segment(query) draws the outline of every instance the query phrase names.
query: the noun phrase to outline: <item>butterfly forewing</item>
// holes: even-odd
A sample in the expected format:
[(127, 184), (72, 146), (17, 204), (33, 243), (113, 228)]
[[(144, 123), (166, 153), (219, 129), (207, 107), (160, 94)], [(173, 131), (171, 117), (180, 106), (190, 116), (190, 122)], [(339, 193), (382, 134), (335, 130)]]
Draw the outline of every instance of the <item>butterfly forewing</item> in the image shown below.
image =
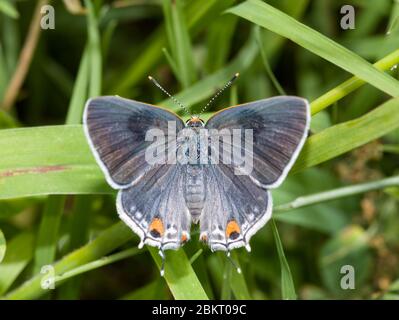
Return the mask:
[(86, 105), (84, 116), (84, 126), (86, 135), (97, 161), (104, 172), (109, 184), (116, 189), (125, 188), (135, 183), (152, 166), (146, 161), (145, 154), (147, 148), (151, 145), (152, 141), (145, 141), (145, 137), (148, 131), (155, 128), (163, 131), (166, 136), (168, 128), (168, 122), (175, 122), (177, 130), (181, 130), (184, 126), (182, 120), (172, 113), (160, 108), (139, 102), (114, 96), (105, 96), (92, 99), (90, 99)]
[[(306, 100), (301, 98), (288, 96), (281, 96), (257, 101), (241, 105), (223, 110), (210, 118), (206, 125), (207, 129), (227, 129), (232, 133), (234, 129), (245, 130), (251, 130), (253, 138), (252, 157), (253, 164), (251, 172), (248, 172), (249, 176), (260, 186), (266, 188), (274, 188), (281, 184), (296, 159), (299, 152), (306, 138), (309, 125), (310, 117), (309, 105)], [(241, 148), (245, 147), (245, 143), (241, 143)], [(246, 150), (242, 150), (243, 155)]]

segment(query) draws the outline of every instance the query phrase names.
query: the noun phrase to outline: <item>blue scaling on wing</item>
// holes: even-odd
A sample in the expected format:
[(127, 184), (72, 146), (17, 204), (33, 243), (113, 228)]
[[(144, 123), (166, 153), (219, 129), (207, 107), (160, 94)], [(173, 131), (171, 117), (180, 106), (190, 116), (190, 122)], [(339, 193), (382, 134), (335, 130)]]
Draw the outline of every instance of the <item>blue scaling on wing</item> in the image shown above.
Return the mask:
[[(234, 248), (245, 246), (250, 250), (249, 241), (252, 235), (258, 230), (270, 219), (272, 211), (272, 198), (268, 189), (275, 188), (281, 184), (295, 161), (307, 137), (310, 119), (310, 113), (309, 106), (306, 100), (297, 97), (281, 96), (257, 101), (225, 109), (210, 118), (205, 127), (209, 130), (210, 140), (214, 139), (220, 142), (218, 146), (211, 145), (211, 150), (219, 149), (219, 164), (208, 164), (205, 169), (206, 183), (205, 204), (200, 219), (201, 239), (207, 242), (212, 250), (221, 250), (228, 251)], [(245, 169), (240, 157), (235, 158), (234, 154), (246, 155), (251, 157), (252, 161), (250, 168)], [(231, 164), (225, 164), (220, 156), (226, 149), (232, 151)], [(252, 150), (248, 150), (247, 138), (244, 130), (250, 130), (252, 138)], [(234, 140), (233, 133), (238, 130), (242, 133), (239, 140)], [(231, 135), (229, 139), (225, 139), (227, 135)]]
[(161, 108), (135, 101), (114, 96), (105, 96), (91, 99), (86, 104), (83, 121), (86, 136), (97, 161), (104, 173), (109, 184), (116, 189), (126, 188), (136, 183), (151, 166), (145, 159), (145, 155), (146, 149), (153, 143), (150, 141), (145, 141), (145, 136), (149, 129), (158, 129), (163, 131), (167, 136), (168, 122), (172, 121), (176, 123), (176, 128), (179, 132), (184, 126), (183, 121), (175, 114)]
[[(306, 139), (308, 132), (310, 120), (310, 111), (308, 102), (303, 98), (288, 96), (280, 96), (276, 97), (257, 101), (222, 110), (209, 119), (206, 125), (207, 129), (227, 129), (231, 131), (235, 129), (243, 130), (248, 129), (253, 130), (253, 169), (249, 174), (253, 181), (260, 186), (266, 188), (275, 188), (279, 186), (286, 176), (296, 159)], [(244, 146), (243, 142), (240, 146)]]

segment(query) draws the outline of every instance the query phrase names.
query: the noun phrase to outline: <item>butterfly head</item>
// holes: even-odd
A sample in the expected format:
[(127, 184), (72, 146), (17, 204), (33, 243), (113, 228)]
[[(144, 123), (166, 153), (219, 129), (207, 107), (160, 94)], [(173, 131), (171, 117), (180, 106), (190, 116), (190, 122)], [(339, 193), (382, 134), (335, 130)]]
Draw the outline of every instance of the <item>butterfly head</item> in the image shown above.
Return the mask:
[(190, 119), (186, 121), (186, 127), (196, 128), (200, 127), (204, 127), (205, 123), (204, 121), (197, 116), (191, 116), (191, 118)]

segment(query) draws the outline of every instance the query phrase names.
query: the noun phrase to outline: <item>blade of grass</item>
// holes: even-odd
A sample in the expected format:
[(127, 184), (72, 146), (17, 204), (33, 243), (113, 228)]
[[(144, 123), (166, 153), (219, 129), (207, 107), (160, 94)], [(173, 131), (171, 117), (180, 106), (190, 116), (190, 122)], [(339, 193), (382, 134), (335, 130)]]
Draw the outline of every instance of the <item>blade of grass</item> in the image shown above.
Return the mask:
[(32, 233), (20, 233), (9, 241), (8, 241), (6, 254), (0, 266), (0, 295), (3, 295), (10, 287), (16, 279), (25, 268), (32, 258), (33, 254), (33, 249), (34, 237)]
[(9, 114), (2, 110), (0, 110), (0, 128), (2, 129), (11, 128), (15, 128), (19, 126), (19, 125), (15, 119)]
[(275, 207), (273, 211), (275, 213), (282, 214), (287, 211), (316, 204), (319, 203), (337, 199), (371, 191), (381, 189), (383, 189), (394, 186), (399, 186), (399, 176), (394, 176), (396, 177), (392, 177), (365, 183), (344, 187), (326, 191), (306, 196), (302, 196), (288, 203), (280, 205)]
[(86, 7), (88, 11), (87, 18), (88, 16), (88, 35), (89, 39), (88, 43), (90, 70), (89, 95), (89, 97), (94, 97), (100, 95), (101, 91), (102, 75), (102, 65), (101, 48), (101, 44), (100, 37), (97, 24), (97, 19), (93, 4), (88, 0), (84, 1)]
[(167, 299), (168, 293), (164, 285), (162, 281), (161, 283), (161, 279), (157, 279), (142, 287), (132, 292), (127, 294), (120, 298), (120, 300), (149, 300), (147, 299), (162, 300)]
[[(119, 222), (106, 229), (97, 237), (93, 241), (65, 256), (53, 265), (55, 274), (63, 274), (68, 271), (76, 268), (89, 262), (99, 259), (111, 252), (125, 243), (133, 237), (133, 234), (127, 226), (121, 222)], [(43, 275), (41, 274), (37, 274), (17, 288), (7, 294), (6, 299), (35, 299), (48, 292), (42, 288), (41, 283)]]
[(1, 263), (2, 262), (6, 252), (6, 241), (3, 233), (1, 229), (0, 230), (0, 265)]
[[(195, 84), (176, 95), (177, 99), (185, 105), (189, 106), (208, 98), (215, 93), (215, 89), (237, 72), (239, 72), (244, 75), (245, 71), (251, 66), (258, 53), (258, 47), (255, 40), (254, 34), (251, 34), (248, 40), (235, 57), (227, 66), (195, 83)], [(264, 43), (268, 44), (267, 49), (267, 53), (270, 58), (276, 55), (278, 51), (282, 46), (286, 38), (284, 38), (272, 33), (265, 34)], [(291, 15), (298, 18), (302, 16), (308, 4), (307, 0), (296, 1), (296, 6), (289, 6), (287, 9)], [(160, 104), (177, 112), (179, 111), (173, 103), (167, 99), (160, 103)]]
[(284, 251), (275, 221), (271, 218), (271, 225), (276, 245), (280, 263), (281, 269), (281, 282), (282, 298), (285, 300), (296, 300), (296, 295), (295, 288), (292, 277), (289, 265), (286, 259)]
[(9, 78), (15, 70), (18, 62), (18, 57), (20, 49), (20, 37), (18, 21), (7, 17), (4, 17), (3, 21), (2, 30), (1, 29), (2, 35), (2, 43), (4, 46), (4, 54), (6, 62), (6, 68), (3, 72), (7, 74), (7, 78)]
[[(190, 106), (207, 98), (214, 94), (216, 88), (218, 87), (238, 71), (243, 72), (251, 65), (257, 53), (257, 47), (254, 38), (251, 37), (230, 64), (224, 68), (212, 74), (197, 82), (193, 85), (174, 96), (185, 105)], [(176, 112), (181, 111), (169, 98), (159, 103), (163, 106)]]
[[(55, 274), (60, 275), (92, 261), (99, 259), (128, 241), (133, 237), (132, 231), (122, 222), (118, 222), (101, 233), (97, 238), (80, 248), (65, 256), (54, 265)], [(165, 266), (165, 279), (176, 299), (206, 299), (207, 297), (193, 271), (186, 255), (182, 249), (178, 251), (168, 251), (167, 256), (167, 262)], [(10, 299), (33, 299), (41, 296), (47, 292), (42, 289), (40, 284), (42, 278), (42, 274), (38, 274), (8, 294), (5, 298)], [(160, 258), (155, 248), (148, 247), (158, 266), (161, 264)]]
[(59, 275), (55, 275), (54, 278), (55, 283), (62, 283), (70, 279), (82, 274), (102, 267), (116, 262), (124, 259), (132, 257), (136, 255), (145, 252), (137, 248), (130, 248), (111, 255), (109, 256), (105, 256), (101, 258), (77, 267), (64, 273)]
[[(162, 57), (162, 48), (166, 46), (166, 40), (164, 36), (164, 26), (160, 26), (149, 38), (140, 56), (134, 59), (132, 64), (126, 68), (123, 75), (118, 74), (115, 83), (109, 91), (110, 93), (122, 95), (129, 92), (129, 88), (133, 87), (140, 81), (147, 76), (150, 72), (157, 64)], [(207, 25), (209, 20), (212, 19), (221, 12), (231, 5), (231, 1), (219, 0), (211, 0), (207, 1), (199, 0), (195, 0), (190, 2), (184, 10), (185, 16), (187, 19), (187, 27), (191, 36), (198, 34), (202, 27)]]
[(41, 0), (37, 2), (31, 21), (24, 45), (20, 55), (17, 67), (10, 81), (5, 93), (4, 98), (1, 106), (5, 111), (9, 111), (12, 107), (16, 99), (20, 89), (24, 81), (30, 65), (32, 58), (34, 52), (39, 38), (41, 29), (40, 25), (41, 13), (41, 8), (48, 3), (48, 0)]
[[(70, 252), (84, 245), (89, 239), (89, 232), (91, 212), (91, 205), (92, 203), (90, 195), (81, 195), (74, 197), (74, 204), (69, 223), (68, 231), (69, 241), (65, 246), (63, 252)], [(59, 298), (65, 300), (72, 300), (79, 299), (79, 294), (81, 281), (80, 277), (72, 279), (59, 290)]]
[(231, 287), (230, 283), (231, 283), (232, 268), (232, 264), (228, 261), (226, 261), (224, 267), (223, 275), (222, 278), (221, 299), (222, 300), (230, 300), (231, 298)]
[(325, 36), (294, 19), (288, 15), (269, 5), (259, 0), (250, 0), (240, 4), (226, 11), (232, 13), (279, 34), (295, 42), (303, 47), (338, 66), (392, 96), (399, 96), (399, 82), (387, 74), (383, 73), (359, 56)]
[(177, 78), (180, 79), (182, 87), (185, 88), (195, 81), (195, 68), (189, 34), (183, 14), (183, 8), (180, 0), (173, 1), (163, 0), (163, 9), (168, 40), (171, 50), (173, 60), (176, 64)]
[(163, 47), (162, 52), (163, 52), (168, 63), (172, 71), (175, 75), (179, 82), (182, 83), (182, 81), (179, 77), (179, 74), (177, 66), (175, 62), (170, 54), (165, 47), (164, 49)]
[(84, 106), (87, 99), (87, 95), (89, 76), (90, 65), (89, 58), (89, 50), (87, 45), (82, 56), (80, 64), (79, 69), (75, 82), (72, 95), (69, 106), (68, 111), (66, 122), (68, 124), (76, 124), (81, 123)]
[(190, 264), (193, 264), (200, 256), (203, 252), (203, 249), (199, 249), (195, 254), (193, 254), (189, 260)]
[(15, 19), (19, 18), (19, 14), (13, 2), (8, 0), (0, 0), (0, 12), (1, 12), (11, 18), (13, 18)]
[(233, 44), (233, 36), (234, 36), (238, 19), (237, 17), (230, 15), (222, 15), (212, 23), (209, 25), (207, 39), (207, 51), (206, 68), (208, 72), (215, 72), (221, 69), (225, 66), (228, 59), (231, 48)]
[(50, 196), (46, 203), (40, 224), (37, 237), (35, 253), (34, 254), (34, 261), (33, 274), (38, 273), (44, 265), (52, 264), (55, 259), (58, 236), (58, 232), (65, 201), (65, 196)]
[[(0, 68), (2, 71), (0, 74), (0, 101), (2, 101), (4, 93), (4, 91), (7, 85), (8, 80), (7, 67), (5, 56), (2, 43), (0, 41)], [(5, 112), (2, 110), (0, 110), (3, 114)]]
[[(241, 300), (251, 300), (252, 298), (249, 292), (246, 281), (242, 272), (240, 273), (233, 269), (232, 271), (231, 278), (231, 283), (230, 283), (232, 291), (236, 299)], [(232, 260), (234, 260), (238, 267), (242, 270), (239, 262), (238, 255), (236, 251), (231, 252), (231, 254)]]
[[(359, 118), (330, 127), (308, 138), (302, 151), (292, 170), (293, 173), (326, 161), (336, 156), (344, 153), (368, 142), (378, 138), (399, 127), (399, 98), (393, 98), (385, 103)], [(324, 148), (321, 144), (321, 141), (324, 145)]]
[[(315, 114), (321, 111), (349, 94), (359, 88), (366, 83), (366, 82), (355, 76), (349, 79), (331, 90), (327, 92), (312, 102), (311, 103), (311, 113)], [(399, 49), (393, 52), (380, 60), (373, 65), (377, 68), (382, 71), (388, 70), (399, 63)]]
[(285, 91), (284, 90), (278, 81), (273, 72), (268, 61), (268, 60), (262, 38), (261, 33), (260, 27), (256, 25), (255, 30), (255, 32), (256, 40), (258, 44), (264, 66), (265, 66), (266, 72), (273, 84), (277, 91), (280, 95), (286, 95)]
[[(191, 265), (183, 249), (175, 251), (170, 250), (166, 252), (165, 272), (164, 277), (173, 295), (176, 300), (207, 300), (208, 298), (197, 277), (193, 270)], [(148, 247), (148, 248), (159, 269), (161, 266), (161, 258), (158, 253), (158, 249), (152, 247)]]

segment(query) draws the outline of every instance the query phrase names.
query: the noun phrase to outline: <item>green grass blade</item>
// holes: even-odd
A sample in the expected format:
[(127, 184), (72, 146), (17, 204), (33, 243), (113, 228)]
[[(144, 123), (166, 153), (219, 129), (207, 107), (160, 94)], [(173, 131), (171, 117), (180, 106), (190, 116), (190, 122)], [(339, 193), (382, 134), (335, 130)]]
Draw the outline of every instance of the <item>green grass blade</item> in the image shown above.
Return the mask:
[(166, 48), (163, 48), (162, 51), (163, 52), (168, 63), (172, 71), (175, 75), (177, 79), (181, 84), (182, 82), (181, 78), (180, 80), (180, 75), (178, 71), (178, 68), (175, 62), (170, 54)]
[[(118, 79), (109, 91), (113, 94), (123, 95), (129, 92), (129, 89), (148, 76), (150, 72), (157, 64), (162, 57), (162, 48), (166, 46), (166, 40), (164, 36), (164, 26), (154, 32), (155, 33), (148, 38), (148, 42), (140, 56), (135, 58), (130, 66), (127, 67), (123, 75), (118, 74)], [(209, 20), (218, 15), (230, 5), (230, 1), (220, 0), (210, 0), (205, 2), (202, 0), (194, 0), (188, 4), (184, 11), (187, 18), (187, 27), (191, 36), (196, 36), (202, 27), (207, 25)]]
[(34, 262), (33, 273), (39, 273), (41, 269), (44, 265), (52, 264), (55, 259), (58, 236), (58, 230), (60, 225), (61, 217), (64, 208), (65, 198), (64, 196), (50, 196), (46, 203), (40, 224), (36, 243), (36, 247), (34, 255)]
[(16, 120), (9, 114), (3, 110), (0, 110), (0, 129), (13, 128), (14, 128), (19, 126)]
[(167, 290), (165, 290), (164, 285), (162, 279), (157, 279), (144, 286), (129, 293), (120, 298), (120, 300), (147, 300), (151, 299), (158, 300), (163, 300), (167, 298), (168, 294)]
[(2, 262), (6, 252), (6, 241), (3, 233), (1, 229), (0, 230), (0, 263)]
[[(65, 256), (58, 262), (54, 264), (55, 275), (61, 275), (100, 258), (119, 247), (133, 237), (133, 233), (123, 222), (119, 222), (102, 232), (97, 238), (80, 248)], [(183, 250), (178, 251), (168, 251), (165, 269), (165, 278), (169, 286), (171, 291), (176, 299), (208, 299)], [(40, 287), (42, 275), (38, 274), (11, 292), (5, 297), (8, 299), (31, 299), (38, 298), (47, 292)], [(160, 266), (161, 261), (156, 249), (148, 247), (158, 266)], [(73, 272), (79, 273), (82, 269), (78, 269)], [(0, 275), (0, 284), (1, 282), (1, 273)], [(93, 265), (89, 265), (89, 268)]]
[(225, 66), (229, 56), (229, 53), (234, 42), (233, 39), (235, 32), (238, 19), (236, 16), (228, 15), (223, 15), (211, 23), (208, 29), (207, 42), (207, 52), (206, 67), (208, 72), (215, 72), (224, 67)]
[(0, 12), (1, 12), (9, 17), (13, 18), (15, 19), (19, 17), (19, 14), (13, 2), (14, 1), (4, 0), (0, 0)]
[(388, 101), (366, 114), (356, 119), (330, 127), (308, 138), (302, 151), (291, 172), (296, 172), (323, 162), (336, 156), (344, 153), (382, 136), (399, 127), (399, 98), (395, 98)]
[(231, 292), (231, 287), (230, 283), (231, 283), (232, 268), (232, 264), (228, 261), (226, 262), (225, 262), (223, 274), (222, 278), (221, 295), (221, 300), (230, 300), (231, 298), (232, 290)]
[(167, 0), (163, 0), (163, 7), (167, 34), (173, 60), (175, 64), (177, 74), (176, 77), (181, 80), (181, 85), (185, 88), (195, 81), (195, 70), (193, 56), (188, 29), (187, 28), (184, 16), (182, 5), (180, 0), (173, 1)]
[(286, 300), (296, 300), (296, 295), (295, 288), (292, 277), (289, 265), (286, 259), (282, 243), (281, 242), (277, 227), (273, 218), (271, 221), (271, 225), (275, 241), (280, 262), (281, 270), (281, 282), (282, 298)]
[[(252, 298), (249, 292), (246, 281), (242, 272), (240, 273), (239, 273), (233, 268), (231, 276), (231, 288), (234, 295), (236, 299), (241, 300), (251, 300)], [(238, 267), (241, 267), (239, 261), (237, 252), (234, 251), (230, 253), (233, 260), (234, 260)]]
[(81, 123), (82, 119), (83, 110), (87, 99), (87, 95), (89, 76), (90, 65), (89, 52), (88, 46), (86, 46), (82, 56), (77, 77), (74, 84), (73, 93), (69, 105), (67, 117), (66, 122), (68, 124), (76, 124)]
[(119, 252), (109, 256), (101, 257), (101, 258), (80, 266), (66, 272), (60, 275), (56, 275), (54, 280), (56, 284), (58, 281), (59, 283), (64, 282), (69, 279), (73, 278), (84, 273), (97, 269), (124, 259), (132, 257), (136, 255), (145, 252), (137, 248), (130, 248)]
[[(85, 244), (89, 239), (89, 233), (91, 213), (92, 200), (90, 195), (80, 195), (73, 198), (74, 200), (74, 204), (71, 216), (69, 222), (68, 231), (69, 241), (65, 247), (63, 252), (69, 252), (78, 248)], [(79, 294), (81, 279), (82, 278), (78, 277), (69, 282), (60, 289), (59, 296), (60, 299), (67, 299), (71, 300), (79, 298)]]
[[(224, 68), (204, 78), (178, 94), (174, 96), (185, 105), (189, 106), (208, 98), (215, 93), (215, 88), (220, 87), (221, 84), (226, 82), (226, 79), (230, 79), (235, 73), (239, 71), (243, 73), (252, 63), (255, 58), (258, 51), (254, 38), (252, 36), (243, 47), (231, 63)], [(177, 112), (180, 110), (170, 99), (166, 99), (159, 104)]]
[(63, 194), (74, 193), (78, 194), (97, 193), (111, 193), (112, 189), (106, 184), (101, 171), (97, 166), (85, 139), (81, 125), (74, 126), (56, 126), (0, 130), (0, 149), (2, 153), (0, 160), (0, 198), (7, 198), (18, 197), (17, 194), (33, 195), (48, 194), (48, 188), (52, 188), (55, 194)]
[(33, 254), (33, 249), (34, 237), (32, 233), (21, 233), (15, 237), (8, 242), (6, 254), (0, 266), (0, 295), (4, 294), (8, 290), (15, 280), (25, 268), (32, 258)]
[(344, 47), (296, 20), (275, 8), (259, 0), (250, 0), (236, 6), (227, 11), (248, 20), (283, 36), (295, 42), (303, 47), (338, 66), (392, 96), (399, 96), (399, 82), (387, 74), (380, 71), (365, 60)]
[[(366, 83), (366, 82), (354, 76), (332, 89), (313, 101), (312, 100), (311, 107), (311, 113), (315, 114), (321, 111), (349, 94), (359, 88)], [(388, 70), (399, 63), (399, 49), (391, 53), (374, 64), (375, 67), (381, 71)]]
[[(165, 272), (164, 277), (173, 295), (176, 300), (207, 300), (208, 298), (191, 265), (183, 249), (175, 251), (170, 250), (166, 251)], [(158, 253), (158, 249), (152, 247), (148, 247), (149, 250), (158, 267), (161, 268), (161, 258)]]
[(260, 51), (263, 63), (265, 67), (267, 73), (269, 77), (277, 91), (280, 95), (286, 95), (286, 94), (284, 90), (278, 81), (273, 72), (269, 63), (266, 52), (265, 51), (265, 47), (263, 43), (260, 27), (256, 25), (255, 32), (256, 38)]
[(88, 10), (88, 35), (89, 39), (88, 44), (89, 51), (90, 71), (89, 96), (92, 97), (99, 96), (101, 92), (102, 76), (102, 65), (101, 48), (101, 44), (100, 37), (97, 24), (97, 19), (92, 2), (88, 0), (85, 0), (85, 5)]
[[(133, 238), (133, 233), (123, 222), (119, 222), (106, 229), (97, 237), (93, 241), (65, 256), (59, 261), (54, 264), (55, 275), (60, 275), (92, 261), (99, 259), (111, 252)], [(34, 299), (40, 297), (48, 291), (41, 288), (42, 274), (38, 274), (11, 292), (5, 297), (8, 299)]]

